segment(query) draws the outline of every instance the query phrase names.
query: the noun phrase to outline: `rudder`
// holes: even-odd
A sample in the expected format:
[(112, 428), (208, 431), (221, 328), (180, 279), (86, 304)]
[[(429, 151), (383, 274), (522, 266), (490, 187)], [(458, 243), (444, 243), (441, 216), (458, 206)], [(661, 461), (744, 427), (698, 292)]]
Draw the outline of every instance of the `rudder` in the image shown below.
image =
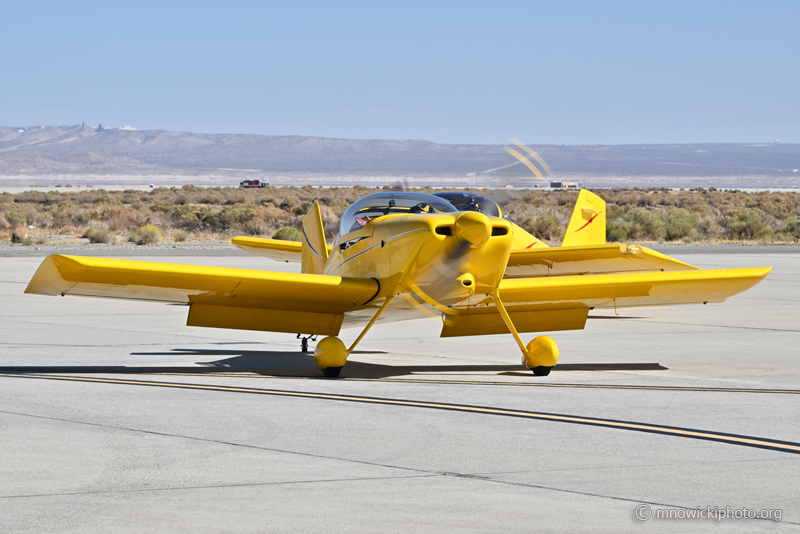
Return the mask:
[(315, 202), (311, 209), (302, 222), (302, 229), (301, 269), (302, 273), (317, 274), (322, 273), (328, 258), (328, 251), (319, 204)]
[(579, 194), (576, 204), (561, 246), (576, 246), (601, 245), (606, 243), (606, 204), (603, 199), (588, 190), (582, 189)]

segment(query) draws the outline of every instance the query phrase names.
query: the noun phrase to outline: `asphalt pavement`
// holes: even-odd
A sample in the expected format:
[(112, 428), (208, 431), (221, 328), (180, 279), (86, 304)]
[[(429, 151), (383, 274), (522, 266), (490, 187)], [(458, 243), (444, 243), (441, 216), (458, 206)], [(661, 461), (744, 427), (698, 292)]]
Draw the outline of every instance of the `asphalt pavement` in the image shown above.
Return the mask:
[[(432, 319), (377, 325), (360, 344), (338, 380), (324, 379), (293, 335), (185, 327), (187, 307), (107, 299), (23, 295), (23, 290), (42, 258), (34, 256), (0, 257), (0, 532), (392, 532), (581, 531), (604, 532), (684, 531), (767, 532), (800, 529), (800, 254), (675, 253), (677, 258), (704, 268), (775, 267), (760, 285), (719, 305), (593, 311), (584, 331), (550, 333), (560, 345), (561, 360), (549, 377), (535, 377), (519, 364), (519, 352), (510, 335), (440, 339), (440, 323)], [(162, 256), (148, 260), (288, 271), (297, 267), (250, 256)], [(345, 329), (341, 338), (350, 342), (359, 332)]]

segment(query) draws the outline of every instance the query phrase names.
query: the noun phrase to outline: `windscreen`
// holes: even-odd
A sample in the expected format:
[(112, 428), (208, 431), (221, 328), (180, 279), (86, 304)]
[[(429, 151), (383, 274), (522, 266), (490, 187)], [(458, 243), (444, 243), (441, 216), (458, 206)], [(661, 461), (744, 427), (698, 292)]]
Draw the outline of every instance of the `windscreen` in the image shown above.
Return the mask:
[(489, 216), (500, 217), (501, 211), (497, 203), (486, 197), (474, 193), (464, 192), (440, 192), (433, 195), (447, 200), (459, 211), (479, 211)]
[(458, 211), (453, 205), (441, 198), (430, 194), (407, 192), (382, 192), (365, 196), (350, 206), (341, 218), (339, 235), (342, 236), (362, 228), (372, 220), (385, 215), (392, 214), (427, 213), (449, 213)]

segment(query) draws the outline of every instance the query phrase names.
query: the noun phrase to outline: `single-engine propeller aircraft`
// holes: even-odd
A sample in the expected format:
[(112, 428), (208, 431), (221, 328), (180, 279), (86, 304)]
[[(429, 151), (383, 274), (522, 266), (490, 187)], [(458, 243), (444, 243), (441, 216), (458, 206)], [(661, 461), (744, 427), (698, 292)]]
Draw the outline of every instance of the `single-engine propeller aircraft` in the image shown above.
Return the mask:
[[(306, 336), (324, 335), (314, 350), (315, 363), (325, 376), (337, 377), (350, 354), (374, 324), (430, 316), (442, 319), (441, 337), (511, 334), (522, 352), (522, 362), (538, 376), (548, 375), (560, 355), (554, 339), (541, 335), (525, 345), (519, 333), (583, 329), (591, 309), (720, 302), (757, 284), (769, 273), (770, 267), (703, 270), (642, 246), (627, 244), (606, 244), (606, 204), (599, 196), (581, 189), (561, 247), (549, 247), (504, 217), (496, 202), (475, 193), (443, 192), (435, 195), (412, 192), (381, 192), (365, 196), (349, 207), (341, 218), (339, 233), (332, 246), (327, 245), (319, 205), (315, 203), (302, 223), (302, 242), (291, 242), (249, 237), (234, 237), (230, 243), (244, 250), (275, 260), (301, 263), (301, 274), (58, 255), (46, 257), (27, 287), (26, 293), (136, 299), (189, 305), (187, 326), (283, 332)], [(348, 348), (338, 336), (343, 327), (362, 328)]]

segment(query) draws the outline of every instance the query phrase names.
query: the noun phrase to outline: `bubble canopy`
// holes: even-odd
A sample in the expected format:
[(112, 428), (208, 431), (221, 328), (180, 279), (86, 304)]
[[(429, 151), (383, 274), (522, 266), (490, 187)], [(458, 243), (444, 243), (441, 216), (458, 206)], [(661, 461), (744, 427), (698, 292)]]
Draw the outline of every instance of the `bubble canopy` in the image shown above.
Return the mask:
[(375, 193), (361, 198), (348, 208), (341, 218), (339, 235), (343, 236), (359, 229), (375, 218), (390, 214), (429, 213), (451, 213), (459, 211), (445, 199), (430, 194), (410, 192), (392, 192)]
[(501, 217), (501, 211), (497, 203), (490, 199), (479, 194), (466, 192), (440, 192), (433, 195), (447, 200), (460, 211), (478, 211), (494, 217)]

